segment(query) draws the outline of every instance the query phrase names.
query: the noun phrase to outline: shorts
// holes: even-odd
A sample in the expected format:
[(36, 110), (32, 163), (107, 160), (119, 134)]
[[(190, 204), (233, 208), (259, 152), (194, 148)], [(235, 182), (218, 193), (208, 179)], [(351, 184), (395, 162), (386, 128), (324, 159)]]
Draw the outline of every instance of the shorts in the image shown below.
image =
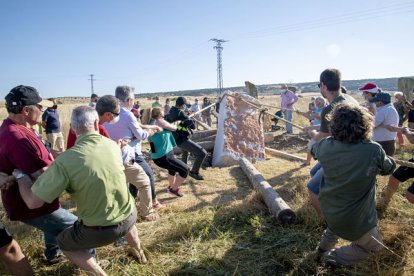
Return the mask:
[(3, 224), (0, 221), (0, 248), (1, 248), (11, 243), (13, 239), (12, 237)]
[(395, 140), (390, 140), (388, 141), (375, 141), (379, 144), (380, 144), (383, 149), (388, 156), (393, 156), (395, 152), (396, 148), (395, 147)]
[(414, 122), (414, 111), (412, 110), (411, 109), (408, 113), (408, 122), (410, 123)]
[(125, 236), (135, 224), (137, 217), (137, 211), (135, 207), (129, 217), (117, 224), (112, 226), (105, 226), (101, 227), (97, 226), (86, 226), (80, 221), (76, 221), (73, 226), (69, 227), (60, 233), (57, 238), (57, 242), (60, 249), (66, 251), (70, 251), (87, 250), (92, 248), (104, 246), (113, 243), (119, 238)]
[(317, 195), (319, 195), (320, 188), (320, 184), (323, 178), (324, 172), (322, 167), (320, 163), (318, 162), (311, 170), (312, 179), (308, 182), (307, 187), (311, 192)]
[[(394, 177), (399, 181), (402, 182), (404, 182), (409, 179), (414, 178), (414, 168), (404, 167), (406, 166), (401, 166), (391, 175)], [(409, 188), (406, 190), (409, 191), (409, 192), (414, 194), (414, 181)], [(407, 160), (410, 162), (414, 162), (414, 158), (409, 159), (411, 160)]]

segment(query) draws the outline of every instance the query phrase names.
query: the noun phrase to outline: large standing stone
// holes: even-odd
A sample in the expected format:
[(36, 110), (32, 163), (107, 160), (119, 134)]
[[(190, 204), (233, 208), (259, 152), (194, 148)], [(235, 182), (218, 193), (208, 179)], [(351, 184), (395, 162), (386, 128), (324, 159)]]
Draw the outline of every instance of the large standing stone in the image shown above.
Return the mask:
[(398, 79), (398, 90), (404, 93), (404, 95), (409, 102), (412, 102), (414, 99), (413, 91), (414, 87), (414, 78), (412, 77), (402, 77)]
[(245, 81), (245, 85), (247, 90), (248, 95), (249, 95), (255, 98), (258, 98), (258, 91), (256, 85), (255, 85), (252, 83), (248, 81)]
[(220, 110), (218, 124), (212, 163), (215, 166), (229, 166), (238, 164), (240, 158), (245, 158), (254, 163), (265, 158), (265, 150), (263, 129), (259, 121), (260, 110), (251, 105), (259, 106), (260, 102), (256, 99), (248, 95), (236, 93), (228, 91), (222, 94), (223, 99), (220, 104)]

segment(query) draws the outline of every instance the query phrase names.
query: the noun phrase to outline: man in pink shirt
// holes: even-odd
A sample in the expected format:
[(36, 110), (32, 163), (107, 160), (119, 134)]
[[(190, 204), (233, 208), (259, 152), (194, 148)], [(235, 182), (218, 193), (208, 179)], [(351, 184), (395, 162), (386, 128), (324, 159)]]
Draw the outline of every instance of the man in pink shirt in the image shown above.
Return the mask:
[(287, 123), (292, 121), (294, 108), (294, 104), (298, 101), (298, 97), (296, 95), (293, 91), (289, 90), (287, 86), (285, 86), (286, 90), (281, 94), (281, 105), (282, 111), (284, 115), (284, 119), (287, 120), (286, 125), (286, 133), (291, 134), (293, 133), (292, 127), (292, 123)]

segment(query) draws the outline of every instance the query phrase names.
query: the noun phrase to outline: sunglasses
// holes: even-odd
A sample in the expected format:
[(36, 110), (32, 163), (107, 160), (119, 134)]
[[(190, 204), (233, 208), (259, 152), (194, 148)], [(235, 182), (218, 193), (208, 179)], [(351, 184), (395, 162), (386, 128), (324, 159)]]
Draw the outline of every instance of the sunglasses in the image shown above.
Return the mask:
[(111, 110), (110, 114), (111, 113), (116, 117), (120, 115), (120, 113), (112, 112)]

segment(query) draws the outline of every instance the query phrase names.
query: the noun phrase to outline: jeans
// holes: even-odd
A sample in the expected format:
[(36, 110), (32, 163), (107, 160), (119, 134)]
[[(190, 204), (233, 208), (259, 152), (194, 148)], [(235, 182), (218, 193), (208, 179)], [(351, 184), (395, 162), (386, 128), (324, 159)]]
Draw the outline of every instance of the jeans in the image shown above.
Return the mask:
[(200, 168), (207, 154), (207, 152), (200, 146), (196, 143), (190, 140), (187, 140), (177, 146), (182, 149), (183, 153), (182, 154), (182, 160), (186, 165), (187, 163), (188, 157), (188, 153), (190, 153), (194, 155), (195, 159), (193, 166), (191, 170), (192, 173), (199, 173)]
[(47, 259), (50, 260), (55, 258), (62, 253), (58, 247), (56, 238), (62, 231), (69, 227), (73, 225), (78, 218), (67, 210), (62, 208), (60, 208), (55, 211), (49, 214), (45, 215), (32, 219), (23, 222), (34, 227), (40, 230), (44, 233), (45, 248), (44, 253)]
[[(286, 110), (282, 113), (284, 114), (284, 119), (290, 122), (292, 122), (293, 114), (293, 110)], [(292, 126), (293, 125), (287, 122), (285, 122), (286, 126), (286, 132), (289, 133), (293, 133)]]
[[(135, 162), (137, 162), (139, 166), (141, 166), (145, 172), (148, 176), (150, 181), (151, 190), (151, 194), (153, 201), (156, 197), (155, 184), (155, 179), (151, 168), (147, 162), (145, 160), (143, 155), (141, 154), (142, 155), (135, 154)], [(134, 197), (135, 199), (137, 196), (138, 190), (135, 186), (130, 184), (129, 187), (129, 189), (131, 193)]]
[(319, 195), (320, 184), (322, 180), (324, 173), (323, 169), (319, 161), (311, 170), (310, 173), (312, 177), (307, 184), (307, 188), (312, 192), (317, 195)]

